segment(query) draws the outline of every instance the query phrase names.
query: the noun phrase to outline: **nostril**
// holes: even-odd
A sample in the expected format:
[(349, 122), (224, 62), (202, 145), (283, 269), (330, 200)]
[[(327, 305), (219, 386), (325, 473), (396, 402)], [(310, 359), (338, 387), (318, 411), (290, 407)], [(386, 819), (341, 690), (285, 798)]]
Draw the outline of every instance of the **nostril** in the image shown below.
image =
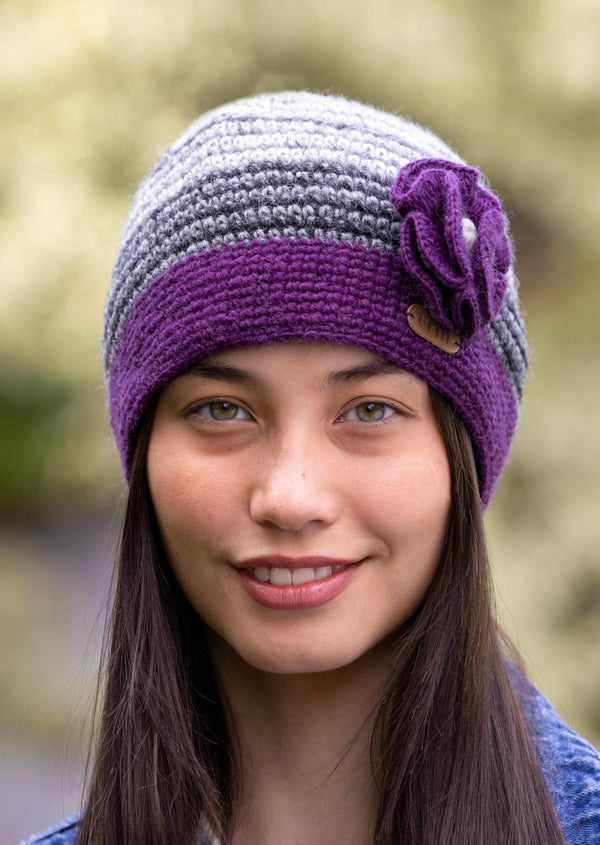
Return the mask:
[(250, 515), (255, 522), (265, 524), (269, 523), (286, 530), (299, 530), (311, 523), (329, 523), (335, 519), (338, 511), (335, 494), (323, 484), (317, 482), (311, 483), (310, 490), (307, 484), (308, 471), (303, 471), (294, 478), (289, 475), (272, 478), (263, 485), (257, 485), (251, 494), (249, 503)]

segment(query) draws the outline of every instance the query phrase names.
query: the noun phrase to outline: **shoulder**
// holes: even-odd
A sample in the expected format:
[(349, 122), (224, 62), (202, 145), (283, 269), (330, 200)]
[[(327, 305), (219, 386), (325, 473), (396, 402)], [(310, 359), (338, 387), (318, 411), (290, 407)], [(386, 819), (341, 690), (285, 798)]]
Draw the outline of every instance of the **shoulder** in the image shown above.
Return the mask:
[(68, 818), (57, 824), (23, 841), (18, 845), (73, 845), (77, 833), (80, 814)]
[(562, 720), (550, 702), (537, 691), (533, 689), (530, 700), (534, 729), (534, 741), (546, 781), (551, 792), (568, 845), (600, 845), (600, 755), (596, 749)]

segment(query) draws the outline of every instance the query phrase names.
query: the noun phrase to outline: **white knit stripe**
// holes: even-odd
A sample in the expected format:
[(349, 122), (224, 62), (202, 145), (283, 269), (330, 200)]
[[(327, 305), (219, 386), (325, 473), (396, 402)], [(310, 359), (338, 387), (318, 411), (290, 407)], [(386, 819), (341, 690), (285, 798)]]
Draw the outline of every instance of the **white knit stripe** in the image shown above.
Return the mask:
[[(424, 158), (439, 158), (463, 164), (462, 159), (432, 132), (399, 117), (354, 102), (300, 91), (247, 99), (216, 109), (197, 120), (164, 154), (160, 162), (139, 187), (123, 234), (106, 308), (103, 346), (107, 376), (123, 325), (137, 299), (151, 281), (190, 254), (252, 240), (296, 238), (344, 241), (390, 253), (398, 248), (399, 217), (390, 200), (390, 189), (400, 169), (411, 161)], [(488, 329), (510, 381), (515, 397), (520, 400), (527, 364), (527, 348), (518, 306), (517, 283), (511, 268), (508, 275), (508, 292), (500, 312)]]
[[(353, 165), (361, 168), (365, 174), (390, 185), (401, 166), (417, 158), (438, 157), (460, 162), (460, 157), (432, 133), (406, 120), (364, 108), (365, 118), (372, 117), (371, 111), (386, 118), (375, 122), (384, 132), (373, 131), (373, 119), (364, 124), (357, 121), (354, 110), (344, 110), (346, 100), (334, 99), (339, 110), (323, 109), (321, 121), (315, 119), (315, 104), (320, 98), (305, 94), (307, 118), (298, 114), (299, 102), (294, 102), (294, 115), (290, 116), (278, 99), (267, 95), (252, 102), (252, 110), (247, 106), (210, 112), (194, 123), (184, 138), (167, 150), (160, 164), (141, 185), (135, 199), (121, 242), (127, 241), (130, 229), (135, 229), (146, 215), (181, 190), (181, 185), (189, 180), (208, 179), (222, 170), (256, 167), (259, 161), (265, 166), (287, 165), (301, 168), (321, 164), (340, 172)], [(266, 118), (257, 107), (264, 100), (264, 107), (277, 108), (277, 116)], [(340, 114), (347, 118), (339, 129)]]

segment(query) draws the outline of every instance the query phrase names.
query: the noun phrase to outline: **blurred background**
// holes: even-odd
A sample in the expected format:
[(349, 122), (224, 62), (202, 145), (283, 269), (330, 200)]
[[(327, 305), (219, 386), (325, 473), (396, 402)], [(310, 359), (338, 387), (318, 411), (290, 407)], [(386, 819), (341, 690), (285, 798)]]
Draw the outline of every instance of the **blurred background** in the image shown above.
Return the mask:
[(591, 0), (420, 0), (419, 4), (392, 0), (102, 0), (0, 0), (0, 261), (0, 845), (6, 845), (78, 808), (102, 622), (123, 495), (123, 484), (106, 417), (99, 352), (102, 311), (120, 231), (136, 185), (164, 148), (201, 112), (230, 99), (269, 90), (308, 88), (345, 94), (406, 115), (432, 128), (486, 174), (502, 197), (512, 223), (532, 352), (532, 370), (513, 456), (487, 518), (502, 620), (524, 653), (531, 676), (573, 726), (597, 744), (600, 740), (600, 393), (600, 50), (600, 3)]

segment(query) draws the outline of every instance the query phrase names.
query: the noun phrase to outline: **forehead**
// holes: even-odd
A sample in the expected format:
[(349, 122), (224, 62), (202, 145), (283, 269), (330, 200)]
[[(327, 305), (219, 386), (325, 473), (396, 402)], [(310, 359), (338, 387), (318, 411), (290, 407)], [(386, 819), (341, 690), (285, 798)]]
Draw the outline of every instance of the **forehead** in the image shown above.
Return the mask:
[(201, 360), (167, 385), (162, 393), (172, 394), (174, 390), (192, 388), (199, 383), (212, 384), (220, 391), (220, 384), (299, 397), (309, 391), (327, 395), (353, 390), (368, 391), (393, 391), (395, 396), (399, 390), (405, 400), (420, 404), (429, 404), (429, 390), (427, 384), (418, 377), (364, 348), (326, 342), (287, 342), (275, 344), (230, 349)]
[(327, 342), (299, 342), (295, 341), (230, 349), (201, 360), (171, 382), (171, 386), (188, 382), (196, 377), (206, 380), (219, 381), (264, 389), (275, 388), (308, 388), (326, 392), (372, 380), (383, 379), (396, 387), (429, 394), (427, 386), (421, 379), (365, 348)]
[(240, 369), (250, 374), (276, 374), (282, 370), (294, 375), (308, 375), (325, 378), (337, 373), (345, 373), (366, 377), (389, 373), (399, 374), (405, 372), (397, 366), (374, 353), (363, 348), (325, 342), (295, 342), (281, 343), (230, 349), (206, 358), (190, 368), (189, 372), (204, 375), (216, 373), (223, 367)]

